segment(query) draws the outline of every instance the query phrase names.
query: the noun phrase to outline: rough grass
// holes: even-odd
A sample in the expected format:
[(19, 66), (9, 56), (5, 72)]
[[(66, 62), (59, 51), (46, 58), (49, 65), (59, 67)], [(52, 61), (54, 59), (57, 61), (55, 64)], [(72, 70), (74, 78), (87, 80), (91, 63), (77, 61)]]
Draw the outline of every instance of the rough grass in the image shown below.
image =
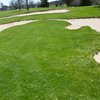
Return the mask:
[(73, 31), (65, 29), (65, 26), (67, 26), (66, 22), (50, 21), (40, 21), (42, 22), (37, 22), (28, 24), (26, 25), (15, 27), (8, 29), (2, 32), (0, 32), (0, 100), (100, 100), (100, 65), (96, 63), (95, 62), (92, 57), (95, 52), (100, 49), (100, 34), (95, 31), (94, 31), (88, 27), (84, 27), (80, 29)]

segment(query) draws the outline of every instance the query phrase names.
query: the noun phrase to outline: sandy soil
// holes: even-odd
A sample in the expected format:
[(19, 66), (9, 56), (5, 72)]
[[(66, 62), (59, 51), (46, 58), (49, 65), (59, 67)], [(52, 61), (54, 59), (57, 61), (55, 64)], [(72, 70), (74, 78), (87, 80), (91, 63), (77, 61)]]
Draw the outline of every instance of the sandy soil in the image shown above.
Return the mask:
[(96, 62), (99, 63), (100, 63), (100, 52), (99, 52), (95, 55), (93, 56), (95, 57), (93, 57)]
[(38, 21), (36, 20), (30, 20), (28, 21), (23, 21), (10, 23), (6, 24), (0, 25), (0, 31), (2, 31), (8, 28), (20, 25), (22, 25), (33, 22)]
[(69, 11), (70, 10), (62, 9), (60, 10), (52, 10), (40, 12), (35, 12), (24, 14), (17, 15), (6, 17), (0, 18), (0, 19), (9, 18), (17, 17), (26, 16), (33, 15), (42, 14), (46, 14), (59, 13), (64, 13)]
[(65, 28), (72, 30), (75, 30), (80, 28), (84, 26), (88, 26), (92, 28), (92, 29), (98, 31), (96, 32), (100, 32), (100, 18), (89, 18), (85, 19), (68, 19), (70, 20), (62, 19), (53, 19), (55, 20), (62, 21), (66, 21), (70, 23), (70, 24), (72, 24)]

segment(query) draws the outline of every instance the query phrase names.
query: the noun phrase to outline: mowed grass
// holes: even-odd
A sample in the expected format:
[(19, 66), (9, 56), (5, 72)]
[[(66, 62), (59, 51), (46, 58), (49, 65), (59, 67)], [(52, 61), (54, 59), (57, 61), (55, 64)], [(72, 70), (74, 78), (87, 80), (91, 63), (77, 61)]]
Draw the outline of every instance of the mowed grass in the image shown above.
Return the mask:
[(5, 11), (0, 11), (0, 18), (5, 17), (11, 16), (15, 15), (28, 13), (40, 11), (40, 12), (44, 11), (53, 10), (66, 8), (66, 6), (59, 7), (51, 6), (48, 8), (30, 8), (28, 12), (26, 9), (21, 9), (21, 11), (17, 10), (19, 9), (15, 10), (11, 10)]
[(39, 21), (41, 22), (36, 22), (21, 26), (14, 27), (6, 30), (2, 32), (0, 32), (0, 100), (100, 100), (100, 64), (97, 64), (93, 59), (93, 54), (99, 50), (100, 50), (100, 34), (93, 30), (88, 27), (84, 27), (80, 29), (76, 30), (68, 30), (64, 28), (69, 25), (69, 24), (65, 22), (53, 21)]
[[(12, 22), (26, 20), (35, 20), (33, 19), (37, 20), (41, 20), (54, 19), (66, 19), (81, 18), (100, 18), (100, 7), (96, 6), (92, 6), (82, 7), (67, 7), (63, 6), (65, 7), (59, 8), (59, 7), (55, 9), (65, 9), (69, 10), (69, 12), (56, 14), (49, 14), (35, 15), (28, 16), (18, 17), (11, 18), (5, 19), (0, 19), (0, 24), (2, 24)], [(39, 9), (35, 10), (38, 11), (38, 10)], [(50, 7), (49, 10), (51, 9)], [(45, 9), (47, 9), (46, 7)]]

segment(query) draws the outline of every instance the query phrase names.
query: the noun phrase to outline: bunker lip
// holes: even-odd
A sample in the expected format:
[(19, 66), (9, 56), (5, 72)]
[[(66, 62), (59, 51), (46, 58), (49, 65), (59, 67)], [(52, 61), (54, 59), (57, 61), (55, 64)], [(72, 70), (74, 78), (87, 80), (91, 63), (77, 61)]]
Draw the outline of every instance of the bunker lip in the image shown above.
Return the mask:
[(70, 22), (68, 23), (72, 24), (65, 28), (71, 30), (75, 30), (85, 26), (88, 26), (92, 28), (92, 29), (98, 31), (96, 32), (100, 32), (100, 18), (87, 18), (83, 19), (53, 19), (51, 20), (63, 21)]
[(33, 15), (43, 14), (47, 14), (60, 13), (64, 13), (69, 11), (70, 10), (62, 9), (60, 10), (54, 10), (42, 11), (34, 12), (23, 14), (15, 15), (7, 17), (4, 17), (0, 18), (1, 19), (9, 18), (18, 17), (26, 16)]
[(94, 55), (93, 59), (98, 63), (100, 64), (100, 52), (98, 52), (98, 53)]
[(0, 25), (0, 32), (8, 28), (10, 28), (16, 26), (27, 24), (29, 23), (39, 21), (37, 20), (27, 20), (29, 21), (24, 21), (14, 22), (6, 24), (4, 24)]

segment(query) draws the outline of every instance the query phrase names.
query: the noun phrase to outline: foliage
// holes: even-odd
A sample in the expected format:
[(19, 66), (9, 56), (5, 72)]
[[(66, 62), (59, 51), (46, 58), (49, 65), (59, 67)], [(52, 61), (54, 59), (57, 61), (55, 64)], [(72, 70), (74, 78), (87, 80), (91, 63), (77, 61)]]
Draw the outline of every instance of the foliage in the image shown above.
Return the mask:
[(72, 1), (73, 3), (73, 0), (62, 0), (63, 2), (69, 6)]
[(33, 2), (30, 1), (30, 2), (27, 0), (11, 0), (10, 5), (11, 9), (19, 9), (20, 12), (21, 8), (27, 8), (25, 9), (29, 10), (29, 6), (33, 7)]
[(69, 6), (81, 6), (79, 5), (84, 6), (95, 5), (100, 3), (100, 0), (61, 0), (64, 2)]
[(11, 10), (12, 9), (19, 9), (19, 10), (24, 7), (25, 3), (25, 1), (23, 0), (11, 0), (10, 3)]
[(2, 9), (4, 4), (1, 2), (0, 3), (0, 8)]
[(84, 6), (89, 6), (93, 3), (92, 2), (91, 0), (81, 0), (81, 4), (79, 5)]
[(28, 0), (26, 0), (26, 5), (27, 11), (29, 11), (29, 7)]
[(49, 5), (48, 0), (41, 0), (41, 7), (49, 7)]

